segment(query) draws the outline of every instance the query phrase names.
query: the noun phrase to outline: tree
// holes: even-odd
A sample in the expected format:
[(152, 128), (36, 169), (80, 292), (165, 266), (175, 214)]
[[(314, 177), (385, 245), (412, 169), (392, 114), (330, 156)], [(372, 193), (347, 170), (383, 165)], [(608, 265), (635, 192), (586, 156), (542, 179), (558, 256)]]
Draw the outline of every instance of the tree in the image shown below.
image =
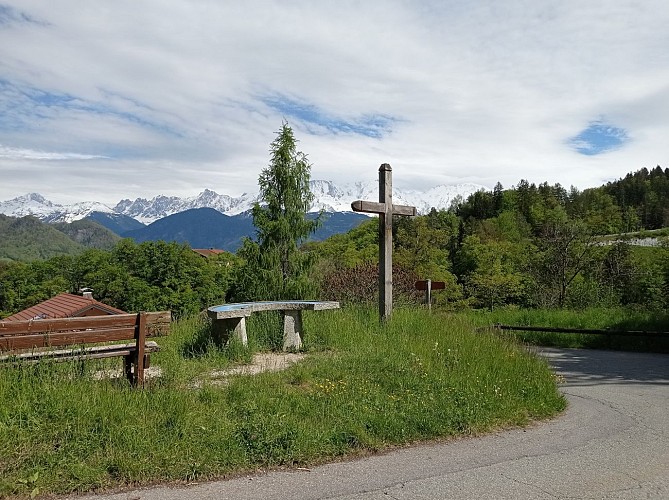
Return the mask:
[(525, 299), (528, 278), (522, 270), (524, 258), (532, 251), (526, 243), (515, 243), (508, 241), (492, 241), (484, 242), (475, 234), (464, 239), (461, 251), (461, 259), (462, 270), (466, 271), (461, 277), (466, 291), (475, 301), (479, 306), (491, 309), (499, 305), (524, 303)]
[(564, 307), (571, 283), (585, 270), (592, 265), (593, 255), (595, 247), (592, 243), (592, 233), (584, 221), (569, 219), (565, 212), (560, 208), (546, 213), (546, 218), (543, 224), (541, 237), (538, 241), (539, 253), (535, 255), (535, 274), (538, 286), (537, 295), (541, 305)]
[(313, 262), (309, 255), (300, 251), (299, 244), (315, 231), (320, 223), (320, 217), (310, 221), (306, 216), (313, 198), (309, 185), (311, 167), (305, 154), (296, 150), (296, 140), (290, 127), (284, 122), (270, 148), (270, 163), (259, 175), (260, 196), (263, 204), (256, 203), (252, 210), (253, 222), (256, 229), (257, 242), (246, 238), (238, 254), (245, 262), (238, 275), (237, 285), (233, 293), (235, 299), (257, 300), (262, 299), (288, 299), (305, 298), (314, 291), (306, 275)]

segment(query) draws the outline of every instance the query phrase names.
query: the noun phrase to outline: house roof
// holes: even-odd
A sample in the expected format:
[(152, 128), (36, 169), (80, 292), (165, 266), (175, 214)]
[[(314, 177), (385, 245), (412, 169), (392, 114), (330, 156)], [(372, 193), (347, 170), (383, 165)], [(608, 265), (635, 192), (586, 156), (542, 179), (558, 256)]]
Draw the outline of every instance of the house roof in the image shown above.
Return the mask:
[(204, 257), (209, 257), (221, 254), (226, 252), (225, 250), (215, 249), (211, 248), (209, 249), (191, 249), (195, 252)]
[(20, 321), (37, 319), (76, 317), (94, 309), (99, 311), (103, 314), (125, 314), (125, 311), (110, 306), (91, 298), (81, 296), (67, 293), (62, 293), (54, 297), (1, 320), (4, 321)]

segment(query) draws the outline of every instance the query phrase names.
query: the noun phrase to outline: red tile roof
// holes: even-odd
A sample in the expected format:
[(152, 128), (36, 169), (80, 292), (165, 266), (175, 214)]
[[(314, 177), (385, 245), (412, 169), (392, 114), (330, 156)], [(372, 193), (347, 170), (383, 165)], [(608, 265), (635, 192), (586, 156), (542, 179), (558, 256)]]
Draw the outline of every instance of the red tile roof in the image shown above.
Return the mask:
[(225, 250), (215, 249), (191, 249), (195, 252), (204, 257), (208, 257), (221, 254), (226, 252)]
[(67, 293), (62, 293), (54, 297), (1, 320), (4, 321), (18, 321), (35, 319), (58, 318), (100, 315), (125, 314), (125, 311), (109, 306), (94, 299)]

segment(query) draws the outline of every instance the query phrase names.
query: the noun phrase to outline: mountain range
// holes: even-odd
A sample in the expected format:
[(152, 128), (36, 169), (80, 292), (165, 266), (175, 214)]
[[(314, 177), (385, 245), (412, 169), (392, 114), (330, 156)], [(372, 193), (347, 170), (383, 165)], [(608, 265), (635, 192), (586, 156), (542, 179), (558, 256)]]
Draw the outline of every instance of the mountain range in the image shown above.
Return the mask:
[[(160, 195), (151, 199), (139, 198), (134, 200), (124, 199), (112, 207), (95, 201), (84, 201), (69, 205), (59, 205), (48, 200), (36, 193), (31, 193), (6, 201), (0, 202), (0, 213), (14, 217), (32, 215), (47, 223), (70, 222), (85, 218), (96, 212), (129, 217), (143, 224), (149, 224), (168, 216), (195, 208), (210, 208), (229, 216), (237, 215), (248, 211), (259, 199), (258, 194), (245, 193), (238, 197), (233, 197), (207, 189), (196, 196), (184, 198)], [(339, 186), (329, 181), (315, 180), (310, 182), (310, 187), (315, 199), (309, 211), (342, 212), (351, 212), (351, 202), (359, 199), (374, 201), (378, 198), (378, 182), (357, 183)], [(474, 184), (459, 184), (450, 186), (442, 185), (423, 191), (393, 189), (393, 201), (397, 204), (416, 206), (419, 213), (427, 213), (431, 208), (446, 209), (457, 196), (465, 198), (474, 192), (488, 188)]]
[[(162, 195), (149, 199), (142, 198), (121, 200), (113, 207), (94, 201), (85, 201), (69, 205), (59, 205), (48, 200), (38, 193), (31, 193), (0, 203), (0, 214), (15, 218), (32, 216), (44, 223), (65, 227), (69, 224), (83, 219), (95, 222), (118, 236), (131, 238), (138, 242), (161, 240), (187, 243), (194, 248), (217, 248), (234, 251), (241, 245), (244, 236), (254, 237), (254, 229), (249, 211), (260, 198), (257, 194), (244, 194), (238, 197), (221, 195), (207, 188), (195, 197), (183, 198)], [(368, 217), (351, 211), (351, 202), (358, 199), (374, 201), (378, 196), (378, 184), (374, 182), (337, 186), (331, 182), (317, 180), (310, 183), (314, 199), (310, 211), (313, 215), (324, 210), (323, 224), (313, 236), (314, 240), (321, 240), (338, 233), (346, 232), (364, 221)], [(476, 184), (462, 184), (453, 186), (438, 186), (425, 192), (393, 190), (393, 202), (397, 204), (416, 206), (419, 213), (427, 213), (431, 208), (442, 209), (448, 208), (453, 200), (459, 197), (465, 198), (474, 192), (486, 188)]]

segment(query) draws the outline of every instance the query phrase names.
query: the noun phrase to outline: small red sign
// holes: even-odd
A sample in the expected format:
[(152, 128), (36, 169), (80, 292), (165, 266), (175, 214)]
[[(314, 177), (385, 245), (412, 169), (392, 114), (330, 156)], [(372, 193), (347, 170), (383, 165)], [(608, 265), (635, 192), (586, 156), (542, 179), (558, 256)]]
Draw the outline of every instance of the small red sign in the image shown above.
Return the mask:
[[(445, 282), (436, 281), (432, 281), (431, 284), (431, 290), (438, 290), (445, 289)], [(427, 290), (427, 286), (428, 282), (426, 281), (417, 281), (415, 284), (415, 288), (418, 290)]]

